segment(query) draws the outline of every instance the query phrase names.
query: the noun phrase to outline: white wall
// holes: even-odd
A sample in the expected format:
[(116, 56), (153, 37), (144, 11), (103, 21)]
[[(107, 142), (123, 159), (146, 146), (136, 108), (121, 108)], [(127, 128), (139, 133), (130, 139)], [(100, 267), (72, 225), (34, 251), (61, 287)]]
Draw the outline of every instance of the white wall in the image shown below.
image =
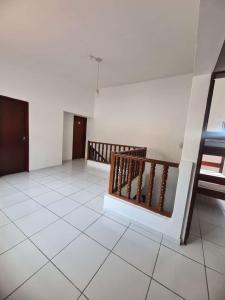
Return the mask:
[(89, 139), (106, 142), (119, 143), (140, 146), (147, 146), (150, 150), (149, 156), (153, 158), (157, 158), (179, 162), (181, 154), (180, 144), (183, 140), (188, 103), (190, 95), (192, 75), (185, 75), (121, 86), (101, 89), (100, 94), (95, 101), (94, 118), (89, 121), (89, 131), (88, 133)]
[(1, 65), (0, 72), (0, 94), (29, 102), (29, 139), (30, 150), (29, 161), (31, 170), (51, 166), (62, 164), (63, 121), (63, 112), (66, 111), (76, 114), (86, 116), (92, 116), (94, 103), (93, 92), (77, 86), (70, 80), (46, 77), (23, 70)]
[(188, 110), (188, 113), (185, 130), (184, 142), (182, 154), (182, 160), (187, 160), (196, 163), (197, 161), (199, 150), (200, 142), (202, 131), (207, 99), (211, 75), (210, 74), (206, 75), (193, 76), (192, 85), (191, 93)]
[(63, 127), (63, 148), (62, 159), (63, 161), (70, 160), (72, 159), (73, 141), (73, 127), (74, 115), (70, 113), (64, 112)]

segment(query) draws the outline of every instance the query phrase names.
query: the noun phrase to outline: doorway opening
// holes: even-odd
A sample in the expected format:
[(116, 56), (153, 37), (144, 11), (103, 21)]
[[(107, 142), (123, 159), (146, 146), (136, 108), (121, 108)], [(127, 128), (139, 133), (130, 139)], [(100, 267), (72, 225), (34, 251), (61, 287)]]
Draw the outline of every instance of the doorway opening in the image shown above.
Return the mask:
[(0, 176), (20, 172), (29, 171), (29, 106), (28, 102), (23, 101), (11, 98), (4, 96), (0, 96)]
[(72, 159), (78, 159), (85, 158), (86, 140), (87, 119), (88, 118), (78, 116), (74, 116), (73, 133), (73, 152)]
[(87, 123), (87, 119), (86, 117), (78, 116), (68, 112), (64, 112), (63, 125), (63, 146), (62, 161), (66, 161), (74, 159), (80, 159), (85, 158), (86, 150), (86, 139)]

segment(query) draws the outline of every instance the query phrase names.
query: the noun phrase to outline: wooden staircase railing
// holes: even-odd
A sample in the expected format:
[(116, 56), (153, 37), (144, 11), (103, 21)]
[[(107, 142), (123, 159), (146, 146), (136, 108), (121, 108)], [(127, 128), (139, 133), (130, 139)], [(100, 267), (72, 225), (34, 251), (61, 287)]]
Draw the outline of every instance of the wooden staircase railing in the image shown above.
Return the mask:
[[(108, 164), (112, 163), (111, 162), (112, 153), (115, 152), (117, 153), (122, 152), (128, 154), (129, 154), (130, 151), (142, 149), (144, 149), (140, 147), (127, 145), (115, 144), (107, 143), (92, 141), (88, 141), (88, 155), (87, 159), (90, 160), (102, 163)], [(143, 148), (145, 149), (147, 150), (147, 148)]]
[[(151, 159), (146, 158), (146, 148), (135, 150), (128, 153), (112, 153), (109, 187), (109, 194), (113, 195), (129, 202), (145, 208), (158, 213), (162, 215), (170, 217), (171, 213), (166, 211), (164, 208), (165, 198), (169, 168), (178, 168), (179, 164), (171, 162)], [(162, 168), (160, 184), (160, 191), (157, 203), (153, 205), (153, 195), (155, 179), (156, 169), (159, 165)], [(145, 197), (142, 196), (142, 192), (143, 182), (147, 177), (147, 189)], [(131, 197), (131, 193), (132, 188), (136, 189), (135, 197)], [(136, 179), (136, 183), (134, 185), (134, 179)], [(148, 169), (145, 167), (148, 167), (149, 171), (144, 171)], [(143, 174), (147, 172), (144, 178)]]

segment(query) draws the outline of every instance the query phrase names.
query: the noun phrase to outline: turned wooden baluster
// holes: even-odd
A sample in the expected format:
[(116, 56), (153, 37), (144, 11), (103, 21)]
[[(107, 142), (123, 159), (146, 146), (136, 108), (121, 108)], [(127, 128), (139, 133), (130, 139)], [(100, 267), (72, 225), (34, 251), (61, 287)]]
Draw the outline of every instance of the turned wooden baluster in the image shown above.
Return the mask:
[(91, 143), (90, 150), (90, 159), (93, 160), (94, 159), (93, 154), (93, 143)]
[(88, 140), (88, 159), (91, 159), (90, 154), (90, 142)]
[(112, 152), (111, 161), (110, 175), (109, 184), (109, 194), (113, 194), (115, 187), (115, 180), (117, 180), (117, 177), (115, 173), (116, 173), (116, 158), (115, 153)]
[(123, 181), (122, 179), (123, 183), (123, 187), (126, 183), (127, 181), (127, 158), (124, 158), (123, 169)]
[(96, 154), (97, 156), (95, 149), (96, 151), (96, 144), (94, 141), (93, 146), (93, 155), (95, 162), (97, 157)]
[(98, 145), (98, 151), (97, 149), (98, 155), (98, 159), (96, 160), (100, 161), (100, 155), (99, 157), (100, 151), (100, 143), (96, 144)]
[(118, 181), (119, 171), (120, 159), (117, 155), (116, 157), (115, 166), (116, 164), (115, 171), (115, 181), (114, 183), (115, 187), (115, 191), (118, 191)]
[(102, 156), (101, 161), (104, 162), (104, 152), (105, 144), (103, 142), (102, 147), (102, 155), (101, 153)]
[(163, 210), (165, 197), (166, 187), (167, 180), (168, 176), (168, 172), (169, 166), (165, 164), (164, 166), (163, 164), (163, 170), (161, 184), (160, 190), (160, 194), (158, 208), (159, 212), (162, 212)]
[(118, 175), (118, 195), (121, 196), (122, 187), (123, 173), (123, 158), (119, 158), (119, 162)]
[(147, 207), (151, 207), (153, 191), (154, 181), (156, 165), (156, 163), (152, 163), (150, 169), (150, 174), (148, 184), (146, 199), (146, 205)]
[(109, 161), (111, 164), (112, 156), (112, 143), (110, 146), (110, 154)]
[(140, 161), (137, 165), (138, 165), (138, 180), (137, 187), (136, 202), (140, 202), (141, 198), (142, 187), (143, 171), (144, 162)]
[(127, 187), (127, 196), (129, 200), (131, 195), (131, 191), (132, 175), (132, 159), (129, 159), (128, 164), (128, 172)]
[(106, 147), (106, 161), (104, 162), (109, 163), (108, 154), (108, 146), (110, 145), (106, 144), (105, 143)]

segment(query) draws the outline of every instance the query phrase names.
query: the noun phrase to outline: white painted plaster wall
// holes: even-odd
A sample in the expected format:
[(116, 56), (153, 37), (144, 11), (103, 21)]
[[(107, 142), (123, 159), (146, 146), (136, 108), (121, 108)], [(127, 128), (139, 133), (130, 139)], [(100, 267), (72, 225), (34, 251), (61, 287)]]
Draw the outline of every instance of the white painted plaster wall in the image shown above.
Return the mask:
[(31, 73), (25, 70), (13, 68), (9, 66), (5, 66), (1, 65), (0, 72), (0, 94), (29, 102), (29, 135), (30, 155), (29, 159), (30, 165), (30, 170), (62, 164), (63, 125), (63, 112), (66, 111), (76, 114), (86, 116), (92, 116), (94, 103), (93, 92), (84, 88), (76, 86), (73, 81), (47, 77)]
[(89, 139), (107, 142), (141, 146), (146, 146), (150, 149), (148, 157), (169, 160), (179, 162), (181, 154), (180, 144), (183, 140), (187, 111), (188, 103), (190, 95), (192, 75), (185, 75), (121, 86), (101, 89), (100, 94), (95, 100), (94, 118), (89, 121)]
[(192, 86), (190, 99), (189, 104), (188, 113), (185, 131), (184, 142), (182, 154), (182, 160), (188, 160), (196, 163), (197, 161), (199, 149), (205, 111), (208, 94), (209, 87), (211, 75), (207, 74), (208, 75), (203, 75), (195, 76), (192, 81)]
[(62, 160), (65, 161), (70, 160), (72, 159), (73, 141), (73, 127), (74, 115), (70, 113), (64, 112), (63, 127), (63, 147)]

